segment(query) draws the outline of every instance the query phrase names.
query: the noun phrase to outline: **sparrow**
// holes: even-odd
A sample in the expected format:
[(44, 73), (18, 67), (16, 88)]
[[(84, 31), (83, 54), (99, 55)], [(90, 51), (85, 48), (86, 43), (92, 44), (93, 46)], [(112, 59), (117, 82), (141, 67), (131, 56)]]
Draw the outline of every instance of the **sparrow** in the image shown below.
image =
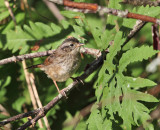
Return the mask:
[(59, 47), (55, 50), (53, 54), (52, 54), (46, 58), (43, 64), (34, 65), (27, 68), (39, 68), (44, 71), (47, 75), (48, 77), (52, 79), (57, 89), (60, 94), (65, 95), (65, 94), (62, 89), (60, 92), (59, 86), (58, 88), (57, 82), (63, 82), (65, 81), (72, 76), (79, 67), (80, 66), (81, 58), (80, 51), (80, 47), (84, 45), (84, 44), (79, 42), (78, 39), (74, 38), (75, 37), (71, 37), (66, 39), (65, 39)]

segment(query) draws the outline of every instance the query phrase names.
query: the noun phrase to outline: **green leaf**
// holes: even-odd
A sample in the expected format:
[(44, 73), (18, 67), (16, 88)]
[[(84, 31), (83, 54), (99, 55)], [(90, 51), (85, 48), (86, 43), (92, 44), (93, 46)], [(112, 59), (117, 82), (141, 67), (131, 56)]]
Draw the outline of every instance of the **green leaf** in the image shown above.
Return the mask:
[(120, 113), (119, 113), (121, 116), (124, 122), (123, 123), (123, 128), (124, 128), (128, 130), (132, 129), (131, 128), (132, 123), (133, 125), (137, 124), (135, 125), (140, 125), (139, 122), (142, 123), (143, 123), (148, 119), (150, 118), (149, 113), (150, 112), (148, 108), (141, 103), (137, 102), (141, 100), (142, 101), (153, 102), (157, 102), (158, 100), (154, 97), (148, 94), (143, 93), (132, 90), (130, 90), (125, 86), (123, 86), (123, 92), (122, 105), (121, 103), (122, 108)]
[(61, 14), (66, 17), (70, 18), (74, 18), (76, 16), (81, 16), (79, 17), (84, 18), (84, 14), (79, 12), (69, 11), (61, 11)]
[(101, 40), (103, 44), (103, 47), (101, 47), (105, 50), (107, 48), (108, 48), (110, 42), (114, 40), (116, 33), (116, 31), (114, 27), (112, 30), (105, 30), (101, 35)]
[(120, 0), (112, 0), (111, 2), (110, 0), (108, 7), (111, 8), (117, 9), (121, 9), (121, 5), (119, 3), (122, 1)]
[(142, 6), (138, 9), (139, 10), (134, 12), (136, 13), (142, 14), (153, 17), (159, 15), (160, 9), (159, 7), (157, 7), (151, 6), (151, 8), (148, 4), (147, 6), (143, 7), (145, 6)]
[(75, 33), (76, 33), (81, 36), (85, 34), (85, 33), (82, 27), (75, 25), (73, 25), (73, 27), (75, 31)]
[(76, 23), (80, 26), (82, 27), (85, 26), (84, 21), (83, 22), (82, 18), (78, 19), (75, 19)]
[(104, 63), (104, 64), (106, 67), (106, 69), (110, 72), (108, 73), (113, 73), (114, 68), (115, 70), (115, 65), (113, 63), (113, 59), (116, 55), (118, 52), (119, 51), (121, 50), (121, 46), (124, 42), (126, 40), (122, 38), (122, 32), (118, 32), (115, 37), (113, 45), (111, 45), (111, 47), (109, 49), (109, 54), (107, 54), (107, 58), (105, 59), (107, 59)]
[(11, 76), (9, 76), (4, 80), (6, 81), (1, 80), (0, 83), (0, 87), (1, 85), (0, 89), (2, 89), (10, 84), (11, 80)]
[(0, 21), (4, 19), (9, 16), (9, 11), (7, 10), (2, 13), (0, 13)]
[(156, 54), (158, 51), (153, 50), (153, 47), (145, 46), (143, 46), (139, 48), (137, 47), (133, 49), (129, 50), (125, 53), (122, 55), (122, 57), (119, 62), (119, 72), (123, 72), (124, 70), (127, 66), (128, 65), (131, 63), (138, 61), (143, 61), (141, 60), (147, 59), (152, 56)]
[[(6, 35), (2, 35), (1, 37), (2, 41), (1, 40), (2, 44), (5, 44), (5, 48), (11, 49), (13, 53), (14, 53), (19, 50), (20, 50), (20, 54), (23, 54), (30, 50), (29, 49), (31, 45), (33, 46), (36, 42), (41, 40), (41, 43), (46, 43), (39, 49), (42, 51), (42, 50), (49, 49), (52, 47), (52, 42), (53, 44), (55, 40), (56, 42), (56, 38), (51, 38), (55, 35), (56, 35), (61, 32), (61, 28), (59, 26), (52, 24), (51, 25), (51, 26), (38, 22), (37, 23), (29, 22), (30, 26), (24, 25), (22, 29), (20, 26), (18, 26), (16, 27), (16, 31), (11, 30), (7, 31)], [(41, 49), (41, 48), (45, 48), (43, 49)], [(57, 43), (56, 46), (58, 43), (57, 41)], [(7, 44), (6, 42), (7, 40)], [(46, 44), (47, 43), (49, 44)]]
[(112, 125), (112, 121), (107, 119), (106, 117), (103, 123), (102, 130), (109, 130), (113, 129)]
[(69, 26), (70, 25), (68, 21), (64, 20), (61, 20), (61, 23), (64, 29), (67, 29)]
[(5, 95), (7, 92), (6, 88), (4, 88), (0, 90), (0, 100), (1, 98), (0, 103), (4, 103), (6, 100), (6, 96)]
[(125, 76), (124, 78), (125, 82), (129, 85), (126, 87), (129, 87), (137, 89), (149, 86), (151, 86), (151, 87), (156, 85), (156, 83), (148, 79), (146, 79), (138, 77), (139, 78), (129, 77)]
[(60, 33), (62, 29), (60, 29), (62, 28), (53, 23), (51, 23), (51, 27), (54, 32), (56, 33)]
[(25, 53), (29, 50), (29, 46), (25, 46), (27, 45), (23, 46), (21, 50), (20, 51), (20, 55)]
[(141, 101), (150, 102), (158, 102), (159, 100), (153, 96), (149, 94), (140, 92), (133, 90), (128, 90), (125, 96), (128, 97), (127, 101), (128, 99)]
[[(17, 24), (17, 25), (22, 23), (22, 21), (23, 23), (26, 15), (26, 13), (24, 12), (19, 12), (19, 13), (15, 15), (16, 20)], [(7, 34), (9, 30), (15, 28), (15, 26), (13, 20), (12, 20), (6, 25), (5, 26), (4, 30), (1, 31), (6, 34), (6, 32)]]
[(101, 34), (103, 33), (102, 30), (102, 22), (101, 21), (96, 18), (98, 17), (93, 17), (95, 16), (91, 17), (87, 17), (86, 21), (84, 20), (83, 20), (86, 24), (88, 26), (89, 30), (92, 34), (96, 43), (96, 45), (100, 48), (102, 48)]
[(91, 130), (102, 130), (103, 125), (103, 121), (99, 110), (98, 109), (94, 109), (91, 114), (88, 120), (87, 119), (88, 129)]
[(22, 112), (21, 107), (22, 109), (22, 106), (25, 102), (25, 97), (19, 97), (12, 105), (13, 108), (19, 112)]

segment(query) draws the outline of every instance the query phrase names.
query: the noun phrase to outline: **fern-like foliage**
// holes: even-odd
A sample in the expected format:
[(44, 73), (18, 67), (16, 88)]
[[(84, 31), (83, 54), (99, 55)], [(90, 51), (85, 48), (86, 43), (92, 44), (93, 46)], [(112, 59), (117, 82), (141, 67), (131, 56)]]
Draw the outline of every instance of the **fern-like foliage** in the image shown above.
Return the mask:
[[(138, 91), (138, 89), (153, 86), (157, 84), (149, 79), (145, 79), (138, 77), (137, 78), (124, 75), (123, 71), (128, 72), (127, 66), (134, 62), (140, 62), (149, 58), (155, 55), (158, 51), (153, 50), (153, 46), (144, 46), (132, 48), (125, 52), (123, 52), (121, 47), (125, 40), (126, 40), (126, 36), (122, 35), (121, 30), (114, 36), (114, 44), (109, 48), (109, 52), (99, 73), (98, 79), (95, 85), (96, 91), (97, 100), (97, 104), (102, 104), (102, 108), (100, 111), (98, 107), (94, 107), (88, 120), (89, 129), (99, 129), (97, 128), (106, 129), (113, 129), (115, 124), (117, 125), (121, 125), (121, 121), (116, 119), (119, 117), (122, 119), (122, 129), (126, 129), (128, 130), (133, 128), (133, 126), (138, 126), (142, 124), (147, 128), (146, 120), (150, 119), (150, 114), (149, 116), (150, 110), (141, 102), (159, 102), (156, 98), (148, 94)], [(153, 7), (149, 8), (150, 7), (142, 7), (138, 9), (138, 12), (144, 12), (142, 13), (148, 15), (157, 16), (159, 8)], [(123, 25), (130, 28), (135, 24), (135, 20), (124, 19)], [(118, 62), (116, 58), (121, 51), (123, 53), (121, 57)], [(114, 3), (111, 2), (112, 6), (116, 5), (116, 2)], [(111, 17), (107, 20), (109, 21), (113, 18)], [(144, 10), (148, 10), (145, 13)], [(154, 8), (154, 12), (152, 9)], [(123, 26), (122, 29), (123, 31)]]
[[(142, 90), (146, 90), (156, 85), (156, 80), (152, 81), (150, 77), (145, 78), (141, 78), (139, 73), (138, 77), (132, 74), (134, 70), (132, 66), (136, 64), (140, 65), (135, 70), (141, 69), (143, 71), (145, 68), (142, 63), (148, 64), (148, 59), (156, 55), (159, 52), (152, 49), (151, 42), (151, 33), (145, 29), (149, 30), (151, 24), (148, 24), (146, 28), (139, 33), (140, 35), (145, 34), (147, 41), (144, 45), (139, 45), (137, 39), (131, 40), (126, 46), (122, 47), (126, 39), (129, 32), (135, 24), (137, 20), (119, 18), (109, 14), (106, 21), (101, 19), (97, 14), (91, 15), (69, 11), (61, 11), (61, 14), (67, 18), (67, 20), (63, 20), (58, 23), (49, 22), (45, 23), (43, 21), (37, 22), (27, 19), (25, 24), (23, 24), (25, 16), (25, 12), (19, 11), (17, 7), (14, 11), (17, 22), (16, 30), (13, 29), (14, 25), (12, 21), (9, 22), (5, 25), (1, 26), (0, 43), (0, 51), (4, 53), (0, 57), (1, 59), (9, 57), (9, 56), (23, 54), (32, 52), (31, 48), (38, 42), (40, 42), (40, 48), (38, 51), (48, 50), (52, 48), (57, 48), (67, 36), (73, 36), (77, 38), (82, 42), (86, 42), (85, 47), (95, 48), (102, 51), (107, 48), (109, 48), (109, 52), (104, 59), (105, 59), (101, 68), (88, 77), (85, 81), (88, 87), (83, 87), (84, 91), (75, 91), (71, 98), (67, 103), (62, 102), (59, 106), (55, 106), (55, 110), (49, 112), (47, 116), (55, 121), (49, 121), (51, 126), (57, 126), (57, 129), (62, 129), (62, 123), (66, 122), (71, 119), (75, 119), (73, 113), (79, 113), (79, 110), (90, 103), (96, 102), (92, 107), (91, 112), (87, 120), (83, 120), (78, 124), (77, 129), (101, 130), (116, 129), (124, 129), (129, 130), (142, 125), (147, 128), (153, 128), (153, 126), (149, 126), (146, 122), (150, 117), (150, 113), (158, 101), (155, 97), (143, 92)], [(31, 110), (32, 110), (26, 83), (24, 73), (20, 63), (16, 63), (8, 66), (4, 66), (0, 67), (1, 72), (0, 87), (0, 103), (8, 108), (8, 104), (12, 111), (17, 111), (13, 114), (21, 113), (25, 105)], [(39, 70), (35, 70), (35, 81), (40, 94), (43, 104), (47, 104), (56, 94), (56, 89), (51, 81), (44, 76)], [(142, 7), (136, 7), (130, 8), (130, 11), (155, 17), (155, 16), (159, 15), (160, 9), (159, 7), (140, 6)], [(83, 73), (85, 66), (94, 60), (90, 56), (86, 56), (83, 61), (82, 66), (74, 76), (78, 76)], [(9, 16), (9, 12), (1, 0), (0, 1), (0, 13), (0, 20), (2, 20)], [(108, 7), (123, 10), (122, 4), (118, 3), (123, 0), (110, 0)], [(61, 88), (72, 82), (73, 81), (67, 79), (66, 84), (58, 84)], [(57, 124), (55, 123), (59, 117), (64, 117)], [(109, 45), (110, 41), (114, 41), (112, 45)], [(0, 119), (4, 119), (4, 116), (0, 115)], [(74, 103), (75, 108), (71, 107)], [(103, 4), (104, 2), (100, 1), (99, 3)], [(70, 129), (75, 128), (73, 125)], [(11, 93), (15, 91), (19, 93)], [(147, 105), (152, 103), (152, 106)], [(87, 98), (92, 96), (94, 98)]]

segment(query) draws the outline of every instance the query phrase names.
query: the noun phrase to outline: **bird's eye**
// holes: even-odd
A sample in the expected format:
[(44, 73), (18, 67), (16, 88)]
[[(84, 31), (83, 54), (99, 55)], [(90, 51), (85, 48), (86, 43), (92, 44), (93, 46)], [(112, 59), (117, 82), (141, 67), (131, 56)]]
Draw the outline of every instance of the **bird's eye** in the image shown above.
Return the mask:
[(72, 47), (75, 45), (73, 43), (69, 45)]

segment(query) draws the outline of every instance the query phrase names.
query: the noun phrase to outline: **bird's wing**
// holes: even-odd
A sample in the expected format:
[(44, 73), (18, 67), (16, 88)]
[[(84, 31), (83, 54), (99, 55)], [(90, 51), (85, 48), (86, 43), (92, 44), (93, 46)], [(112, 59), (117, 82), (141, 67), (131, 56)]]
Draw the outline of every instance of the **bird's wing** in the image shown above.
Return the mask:
[(47, 57), (43, 64), (46, 66), (50, 65), (51, 64), (57, 64), (64, 61), (64, 59), (65, 55), (61, 53), (55, 51), (54, 53)]
[(35, 68), (41, 68), (45, 65), (41, 64), (36, 64), (38, 65), (33, 65), (26, 68), (26, 69)]

